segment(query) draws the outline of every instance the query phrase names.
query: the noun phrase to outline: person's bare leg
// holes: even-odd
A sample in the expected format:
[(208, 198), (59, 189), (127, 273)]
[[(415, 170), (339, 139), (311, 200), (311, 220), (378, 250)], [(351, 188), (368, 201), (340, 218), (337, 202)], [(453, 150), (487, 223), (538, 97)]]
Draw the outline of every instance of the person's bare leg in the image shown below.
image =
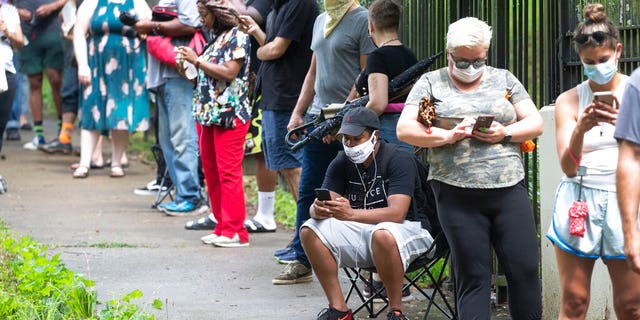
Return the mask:
[(32, 117), (34, 122), (42, 122), (43, 118), (42, 101), (42, 87), (43, 75), (40, 73), (28, 75), (29, 87), (29, 104), (31, 109)]
[(277, 172), (269, 170), (266, 166), (266, 162), (263, 153), (253, 155), (256, 162), (256, 180), (259, 193), (260, 192), (273, 192), (276, 190), (277, 182)]
[(124, 153), (128, 145), (129, 139), (129, 132), (125, 130), (111, 130), (112, 160), (111, 158), (112, 163), (111, 166), (112, 168), (121, 166), (121, 160)]
[(313, 231), (309, 228), (303, 227), (300, 231), (300, 237), (306, 254), (314, 272), (324, 291), (329, 303), (329, 306), (333, 309), (341, 311), (346, 311), (349, 309), (345, 301), (340, 285), (338, 277), (338, 266), (333, 256), (329, 250)]
[(290, 192), (294, 198), (297, 203), (298, 198), (299, 182), (300, 181), (301, 169), (300, 167), (296, 168), (284, 169), (280, 170), (280, 172), (283, 176), (288, 186)]
[(618, 320), (636, 320), (640, 319), (640, 275), (629, 268), (627, 263), (625, 260), (609, 259), (606, 263), (612, 282), (613, 288), (614, 308)]
[(554, 245), (560, 280), (561, 298), (561, 309), (558, 318), (562, 320), (573, 319), (585, 319), (590, 299), (590, 290), (591, 278), (595, 261), (594, 259), (582, 258), (569, 253)]
[(49, 81), (50, 86), (54, 103), (57, 113), (59, 120), (62, 116), (62, 100), (60, 92), (62, 84), (62, 69), (46, 69), (45, 72)]
[(385, 287), (389, 300), (389, 310), (395, 310), (402, 311), (402, 293), (404, 274), (404, 269), (400, 254), (397, 248), (396, 240), (392, 234), (387, 230), (382, 229), (374, 232), (372, 236), (372, 250), (374, 263), (377, 271)]
[(80, 161), (79, 166), (89, 169), (90, 167), (93, 153), (99, 138), (99, 132), (97, 131), (82, 129), (81, 132), (81, 150)]
[(103, 152), (103, 140), (106, 138), (101, 134), (100, 133), (96, 140), (95, 146), (91, 155), (91, 159), (94, 163), (95, 164), (100, 167), (104, 165)]

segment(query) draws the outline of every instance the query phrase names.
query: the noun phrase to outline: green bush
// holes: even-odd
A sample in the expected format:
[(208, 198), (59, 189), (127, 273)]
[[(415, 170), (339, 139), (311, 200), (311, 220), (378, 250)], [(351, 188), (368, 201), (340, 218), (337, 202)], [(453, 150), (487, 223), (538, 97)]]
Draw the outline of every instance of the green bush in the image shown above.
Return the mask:
[[(154, 315), (150, 314), (143, 308), (130, 302), (134, 299), (140, 298), (142, 294), (139, 290), (135, 290), (120, 298), (109, 301), (98, 317), (96, 308), (100, 303), (97, 299), (97, 293), (94, 288), (94, 283), (66, 268), (57, 254), (47, 259), (47, 248), (28, 237), (23, 237), (17, 240), (12, 239), (4, 225), (0, 220), (0, 319), (14, 320), (39, 319), (47, 320), (68, 319), (154, 319)], [(162, 307), (162, 303), (156, 299), (151, 306), (159, 311)]]

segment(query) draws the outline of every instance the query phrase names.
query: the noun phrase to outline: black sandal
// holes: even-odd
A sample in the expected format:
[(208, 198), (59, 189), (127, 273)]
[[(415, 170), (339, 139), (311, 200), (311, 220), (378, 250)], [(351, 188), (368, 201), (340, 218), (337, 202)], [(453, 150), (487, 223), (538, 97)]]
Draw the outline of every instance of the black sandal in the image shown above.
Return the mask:
[(196, 220), (188, 221), (185, 225), (185, 229), (190, 230), (213, 230), (216, 226), (217, 224), (218, 223), (211, 219), (209, 215), (205, 216)]

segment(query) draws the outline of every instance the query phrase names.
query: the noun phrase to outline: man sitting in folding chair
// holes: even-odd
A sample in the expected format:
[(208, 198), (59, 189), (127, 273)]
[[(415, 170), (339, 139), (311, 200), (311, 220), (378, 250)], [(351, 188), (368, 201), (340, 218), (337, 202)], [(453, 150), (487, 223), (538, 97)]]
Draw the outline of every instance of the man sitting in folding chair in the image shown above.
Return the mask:
[(339, 267), (376, 268), (387, 292), (390, 310), (386, 319), (407, 319), (402, 312), (402, 293), (404, 272), (411, 262), (430, 248), (433, 238), (427, 230), (423, 229), (420, 222), (404, 220), (411, 207), (414, 190), (418, 181), (413, 155), (379, 139), (380, 124), (376, 113), (367, 108), (355, 108), (345, 115), (338, 135), (344, 146), (344, 153), (340, 153), (329, 166), (322, 186), (330, 191), (330, 200), (322, 200), (321, 190), (310, 210), (311, 218), (301, 227), (300, 234), (304, 249), (329, 301), (329, 307), (321, 312), (317, 319), (352, 319), (352, 313), (345, 301), (338, 278)]

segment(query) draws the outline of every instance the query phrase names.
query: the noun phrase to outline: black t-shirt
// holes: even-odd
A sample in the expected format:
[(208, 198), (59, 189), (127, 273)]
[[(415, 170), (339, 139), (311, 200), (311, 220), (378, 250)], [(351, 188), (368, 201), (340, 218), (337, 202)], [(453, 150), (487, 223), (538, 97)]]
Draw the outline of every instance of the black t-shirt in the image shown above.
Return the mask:
[(26, 9), (31, 13), (32, 17), (31, 21), (21, 22), (21, 27), (22, 31), (26, 37), (32, 40), (32, 33), (40, 34), (46, 32), (60, 32), (61, 24), (58, 16), (61, 9), (51, 12), (47, 17), (36, 17), (36, 10), (41, 6), (55, 2), (55, 0), (14, 0), (13, 2), (17, 9)]
[[(387, 75), (390, 81), (395, 77), (412, 66), (417, 62), (416, 56), (409, 48), (404, 45), (393, 46), (392, 44), (387, 46), (383, 46), (373, 51), (368, 57), (366, 67), (356, 80), (356, 89), (360, 96), (368, 95), (368, 76), (372, 73), (381, 73)], [(404, 102), (406, 98), (406, 95), (403, 96), (388, 102)]]
[[(349, 199), (352, 209), (369, 209), (378, 208), (389, 206), (387, 200), (390, 195), (397, 194), (404, 194), (413, 197), (416, 181), (416, 170), (411, 153), (403, 152), (380, 140), (381, 145), (375, 157), (375, 161), (366, 169), (361, 165), (356, 165), (347, 158), (344, 152), (340, 152), (328, 167), (322, 186)], [(383, 163), (387, 164), (386, 170), (376, 167)], [(391, 157), (388, 161), (383, 161), (383, 157)], [(365, 207), (365, 187), (366, 189), (366, 208)], [(383, 172), (387, 175), (382, 176)], [(409, 181), (414, 183), (407, 183)]]
[(292, 111), (295, 106), (311, 60), (312, 52), (310, 48), (314, 22), (319, 10), (315, 0), (298, 0), (294, 1), (284, 1), (278, 8), (274, 7), (267, 19), (266, 32), (266, 43), (271, 42), (277, 37), (289, 39), (291, 43), (283, 55), (277, 59), (263, 62), (259, 73), (262, 93), (261, 107), (266, 110)]
[[(265, 21), (271, 9), (272, 4), (272, 0), (250, 0), (246, 2), (246, 6), (250, 6), (257, 10), (262, 17), (264, 22)], [(260, 46), (254, 37), (250, 37), (251, 39), (251, 50), (250, 59), (251, 57), (250, 71), (257, 74), (261, 63), (257, 56), (257, 50)], [(265, 23), (259, 26), (264, 30)]]

